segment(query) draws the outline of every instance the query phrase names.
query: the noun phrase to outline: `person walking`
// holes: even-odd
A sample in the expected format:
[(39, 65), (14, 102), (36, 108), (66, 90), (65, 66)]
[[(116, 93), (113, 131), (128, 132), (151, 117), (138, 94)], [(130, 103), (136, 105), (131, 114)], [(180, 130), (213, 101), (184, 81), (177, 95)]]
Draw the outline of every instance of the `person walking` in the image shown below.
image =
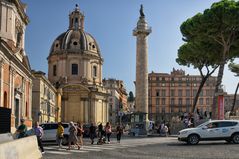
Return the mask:
[(101, 122), (98, 126), (98, 136), (100, 140), (102, 140), (103, 134), (103, 126)]
[(121, 137), (121, 136), (123, 133), (123, 129), (119, 124), (116, 129), (117, 137), (117, 142), (120, 143)]
[(56, 136), (56, 140), (59, 147), (60, 148), (62, 148), (62, 141), (64, 137), (64, 127), (63, 127), (61, 122), (59, 122), (58, 125)]
[(42, 143), (43, 130), (42, 127), (39, 126), (39, 122), (36, 121), (34, 124), (33, 131), (34, 129), (34, 134), (35, 134), (37, 138), (38, 145), (40, 148), (43, 155), (45, 153)]
[(109, 144), (110, 142), (110, 137), (112, 133), (111, 126), (109, 122), (107, 122), (105, 127), (105, 131), (108, 141)]
[(77, 132), (77, 128), (75, 127), (73, 122), (71, 120), (70, 124), (69, 133), (68, 146), (67, 150), (71, 150), (71, 145), (73, 142), (73, 145), (77, 145), (79, 151), (80, 149), (80, 145), (78, 143)]
[(91, 144), (94, 144), (94, 139), (96, 136), (96, 128), (92, 122), (91, 125), (89, 129), (89, 133), (91, 142)]
[(27, 126), (25, 124), (25, 120), (23, 119), (20, 120), (21, 123), (19, 127), (18, 126), (16, 133), (17, 131), (18, 136), (17, 137), (18, 139), (28, 136), (26, 134), (27, 130)]
[(168, 137), (168, 128), (166, 124), (164, 127), (165, 136)]
[(82, 149), (83, 146), (83, 135), (84, 131), (82, 126), (80, 122), (78, 122), (77, 125), (77, 137), (79, 142), (79, 146), (80, 144)]

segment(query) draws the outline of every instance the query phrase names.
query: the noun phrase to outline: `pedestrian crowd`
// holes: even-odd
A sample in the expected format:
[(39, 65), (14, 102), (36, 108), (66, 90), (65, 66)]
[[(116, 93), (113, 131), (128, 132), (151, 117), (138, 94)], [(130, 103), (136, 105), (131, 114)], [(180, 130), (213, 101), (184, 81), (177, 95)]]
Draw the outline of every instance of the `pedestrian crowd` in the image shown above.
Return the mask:
[[(112, 127), (110, 123), (111, 122), (107, 122), (105, 126), (101, 123), (97, 126), (92, 123), (91, 124), (89, 128), (89, 136), (91, 144), (94, 144), (96, 138), (98, 138), (97, 144), (101, 145), (102, 144), (106, 144), (106, 143), (110, 144), (112, 132)], [(71, 121), (69, 124), (68, 136), (67, 138), (68, 142), (68, 146), (67, 150), (70, 150), (77, 147), (78, 151), (79, 150), (84, 147), (83, 146), (83, 136), (84, 132), (83, 125), (79, 122), (75, 123)], [(42, 153), (45, 153), (42, 143), (42, 138), (44, 134), (43, 127), (39, 126), (39, 122), (35, 122), (32, 129), (31, 128), (31, 133), (27, 133), (27, 127), (25, 124), (25, 119), (20, 119), (21, 123), (17, 129), (16, 133), (18, 139), (25, 137), (29, 135), (34, 135), (36, 136), (38, 145)], [(63, 122), (59, 122), (57, 127), (56, 134), (56, 142), (58, 146), (59, 149), (62, 149), (63, 140), (65, 139), (64, 133), (65, 129), (62, 123)], [(121, 137), (123, 133), (123, 128), (119, 123), (116, 128), (116, 130), (117, 142), (120, 143)]]

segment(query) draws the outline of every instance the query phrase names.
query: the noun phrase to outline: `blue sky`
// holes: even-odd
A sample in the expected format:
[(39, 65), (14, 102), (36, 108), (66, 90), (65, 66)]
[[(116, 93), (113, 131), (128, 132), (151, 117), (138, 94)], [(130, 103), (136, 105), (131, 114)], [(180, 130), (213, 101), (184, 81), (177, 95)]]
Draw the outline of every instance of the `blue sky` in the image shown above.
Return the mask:
[[(168, 73), (172, 71), (173, 67), (177, 69), (184, 69), (187, 74), (200, 74), (197, 70), (190, 68), (179, 66), (175, 61), (179, 47), (183, 44), (182, 37), (179, 29), (182, 22), (198, 13), (210, 7), (213, 2), (217, 2), (219, 0), (129, 0), (44, 0), (21, 0), (28, 5), (27, 14), (30, 18), (30, 22), (26, 30), (26, 37), (25, 46), (26, 52), (29, 58), (32, 69), (48, 72), (48, 66), (47, 59), (51, 45), (56, 37), (68, 29), (68, 15), (75, 7), (75, 3), (79, 4), (81, 10), (85, 15), (85, 31), (93, 35), (100, 46), (101, 53), (104, 59), (103, 70), (103, 78), (116, 78), (124, 81), (127, 91), (134, 91), (134, 85), (136, 65), (136, 40), (132, 33), (132, 31), (136, 26), (138, 20), (140, 4), (144, 4), (144, 11), (148, 25), (152, 27), (152, 32), (148, 38), (149, 55), (148, 56), (148, 71)], [(235, 88), (239, 77), (235, 77), (226, 67), (224, 74), (223, 83), (228, 93), (234, 93)]]

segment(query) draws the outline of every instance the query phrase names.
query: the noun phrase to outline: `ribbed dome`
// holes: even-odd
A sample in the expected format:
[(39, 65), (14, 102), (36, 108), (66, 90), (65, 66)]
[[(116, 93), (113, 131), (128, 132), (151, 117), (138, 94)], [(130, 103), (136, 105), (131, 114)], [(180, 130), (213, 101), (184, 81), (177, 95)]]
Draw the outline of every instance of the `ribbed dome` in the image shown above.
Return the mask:
[(53, 43), (50, 50), (50, 55), (59, 53), (63, 52), (76, 53), (82, 53), (85, 51), (91, 51), (89, 52), (96, 54), (94, 55), (100, 56), (100, 51), (97, 43), (95, 39), (88, 33), (87, 33), (80, 29), (78, 30), (69, 29), (69, 30), (63, 33), (56, 38)]

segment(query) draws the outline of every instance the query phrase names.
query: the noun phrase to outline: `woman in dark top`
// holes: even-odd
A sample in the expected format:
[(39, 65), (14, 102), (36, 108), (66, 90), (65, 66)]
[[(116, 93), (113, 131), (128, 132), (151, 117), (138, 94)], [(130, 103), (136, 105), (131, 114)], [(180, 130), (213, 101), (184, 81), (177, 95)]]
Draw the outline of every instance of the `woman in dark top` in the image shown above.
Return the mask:
[(89, 133), (91, 141), (91, 145), (92, 144), (94, 143), (94, 139), (96, 135), (96, 129), (94, 125), (93, 124), (92, 122), (91, 125), (89, 129)]

